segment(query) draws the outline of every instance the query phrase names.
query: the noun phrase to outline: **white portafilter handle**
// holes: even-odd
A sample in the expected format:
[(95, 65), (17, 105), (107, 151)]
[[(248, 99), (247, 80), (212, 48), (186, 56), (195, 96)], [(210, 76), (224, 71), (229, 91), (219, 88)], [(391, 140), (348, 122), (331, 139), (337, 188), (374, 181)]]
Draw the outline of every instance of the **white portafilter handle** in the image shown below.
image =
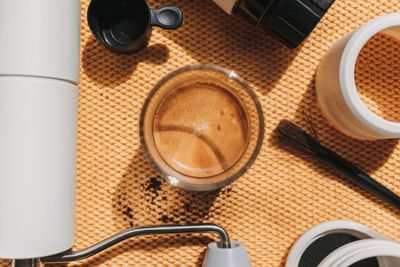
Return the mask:
[(0, 258), (15, 259), (37, 258), (60, 253), (71, 248), (74, 238), (75, 204), (75, 189), (78, 89), (80, 38), (80, 0), (37, 0), (33, 1), (19, 0), (0, 0), (0, 34), (2, 38), (0, 54)]
[(355, 65), (360, 52), (369, 39), (379, 32), (384, 32), (400, 40), (400, 13), (396, 13), (378, 17), (370, 21), (353, 32), (334, 43), (323, 57), (316, 74), (316, 90), (318, 102), (321, 109), (326, 118), (339, 130), (345, 134), (358, 139), (365, 139), (370, 140), (396, 138), (400, 138), (400, 123), (392, 122), (384, 119), (369, 110), (361, 98), (357, 90), (355, 82)]
[(233, 267), (237, 266), (244, 267), (251, 267), (251, 263), (244, 246), (241, 242), (231, 241), (231, 248), (222, 248), (216, 243), (212, 243), (208, 245), (208, 249), (202, 266), (205, 267)]

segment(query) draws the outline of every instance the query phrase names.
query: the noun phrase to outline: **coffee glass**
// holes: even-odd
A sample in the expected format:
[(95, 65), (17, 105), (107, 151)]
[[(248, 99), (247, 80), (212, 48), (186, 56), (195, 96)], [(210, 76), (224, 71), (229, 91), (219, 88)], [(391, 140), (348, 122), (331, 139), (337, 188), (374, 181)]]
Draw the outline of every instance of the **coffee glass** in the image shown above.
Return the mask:
[(188, 190), (205, 191), (218, 189), (229, 184), (240, 176), (248, 169), (255, 159), (262, 144), (264, 127), (263, 116), (261, 106), (249, 85), (234, 72), (214, 65), (193, 65), (178, 70), (163, 78), (150, 93), (146, 100), (141, 114), (140, 127), (141, 140), (145, 153), (156, 170), (171, 184)]

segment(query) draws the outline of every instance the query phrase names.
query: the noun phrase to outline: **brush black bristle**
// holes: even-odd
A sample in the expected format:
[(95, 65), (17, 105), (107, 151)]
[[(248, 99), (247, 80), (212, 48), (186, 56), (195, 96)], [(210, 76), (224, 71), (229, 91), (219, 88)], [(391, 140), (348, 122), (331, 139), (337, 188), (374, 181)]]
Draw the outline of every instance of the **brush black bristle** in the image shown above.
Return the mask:
[(286, 149), (290, 151), (298, 153), (303, 156), (311, 157), (318, 153), (320, 147), (319, 142), (308, 134), (298, 126), (291, 122), (287, 120), (282, 120), (279, 124), (276, 130), (276, 135), (280, 145)]

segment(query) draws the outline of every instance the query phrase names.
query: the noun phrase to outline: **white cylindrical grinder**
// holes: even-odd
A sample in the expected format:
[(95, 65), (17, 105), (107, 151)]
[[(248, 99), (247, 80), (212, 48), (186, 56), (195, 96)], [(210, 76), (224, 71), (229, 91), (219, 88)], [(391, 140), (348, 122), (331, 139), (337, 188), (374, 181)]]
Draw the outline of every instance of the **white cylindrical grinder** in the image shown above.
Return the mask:
[(1, 38), (0, 55), (0, 258), (17, 259), (36, 258), (56, 254), (71, 248), (74, 238), (76, 167), (77, 118), (80, 41), (80, 0), (37, 0), (33, 1), (17, 0), (0, 0), (0, 34)]

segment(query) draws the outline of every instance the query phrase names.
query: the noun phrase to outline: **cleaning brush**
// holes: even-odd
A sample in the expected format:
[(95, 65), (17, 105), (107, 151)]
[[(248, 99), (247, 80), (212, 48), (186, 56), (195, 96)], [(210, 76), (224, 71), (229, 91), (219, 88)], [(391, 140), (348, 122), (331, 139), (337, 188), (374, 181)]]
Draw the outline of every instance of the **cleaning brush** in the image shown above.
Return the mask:
[(298, 126), (287, 120), (282, 120), (279, 124), (276, 130), (277, 138), (281, 146), (290, 151), (295, 152), (302, 156), (316, 159), (317, 160), (324, 165), (336, 171), (349, 181), (353, 183), (379, 198), (391, 204), (398, 209), (400, 209), (400, 197), (380, 183), (375, 180), (362, 170), (349, 161), (340, 156), (336, 153), (328, 148), (320, 144), (316, 130), (311, 121), (309, 120), (313, 136), (307, 133)]

